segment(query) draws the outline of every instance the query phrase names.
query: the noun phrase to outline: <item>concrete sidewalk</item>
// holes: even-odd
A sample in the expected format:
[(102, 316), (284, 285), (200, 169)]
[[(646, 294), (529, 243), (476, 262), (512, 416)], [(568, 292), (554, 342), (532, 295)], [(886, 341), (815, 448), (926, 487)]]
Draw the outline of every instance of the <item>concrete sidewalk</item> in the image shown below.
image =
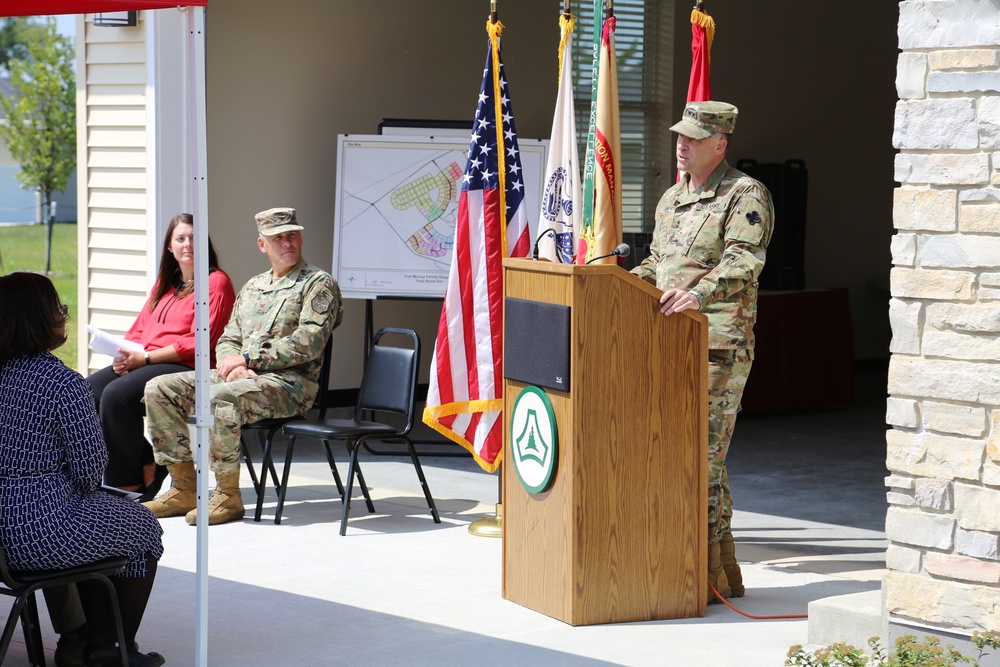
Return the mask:
[[(444, 523), (433, 524), (408, 459), (369, 458), (362, 462), (378, 513), (369, 516), (362, 502), (356, 502), (346, 538), (338, 535), (340, 506), (327, 466), (314, 455), (318, 448), (302, 447), (281, 526), (273, 524), (274, 495), (270, 493), (263, 523), (247, 520), (210, 529), (209, 656), (212, 667), (367, 665), (507, 665), (515, 663), (550, 665), (719, 665), (774, 667), (782, 665), (789, 646), (808, 642), (806, 620), (749, 620), (722, 605), (709, 605), (704, 618), (574, 628), (501, 598), (501, 540), (471, 536), (466, 529), (472, 520), (491, 513), (497, 496), (497, 477), (481, 472), (472, 459), (423, 458), (424, 467)], [(735, 604), (753, 615), (805, 614), (810, 600), (878, 589), (885, 543), (879, 531), (751, 512), (739, 512), (733, 523), (749, 595)], [(162, 653), (173, 666), (195, 665), (195, 529), (175, 518), (162, 520), (166, 549), (139, 639), (142, 648)], [(21, 637), (18, 632), (5, 665), (27, 664)], [(54, 648), (56, 638), (44, 618), (45, 646)], [(244, 471), (244, 498), (254, 497)]]

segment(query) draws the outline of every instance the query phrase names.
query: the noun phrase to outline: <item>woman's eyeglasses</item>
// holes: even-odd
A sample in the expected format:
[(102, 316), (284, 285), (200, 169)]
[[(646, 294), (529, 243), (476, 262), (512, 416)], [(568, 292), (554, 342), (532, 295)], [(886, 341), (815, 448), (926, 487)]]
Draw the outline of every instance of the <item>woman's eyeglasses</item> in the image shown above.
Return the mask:
[(64, 320), (68, 320), (70, 317), (69, 310), (69, 306), (63, 304), (58, 307), (58, 311)]

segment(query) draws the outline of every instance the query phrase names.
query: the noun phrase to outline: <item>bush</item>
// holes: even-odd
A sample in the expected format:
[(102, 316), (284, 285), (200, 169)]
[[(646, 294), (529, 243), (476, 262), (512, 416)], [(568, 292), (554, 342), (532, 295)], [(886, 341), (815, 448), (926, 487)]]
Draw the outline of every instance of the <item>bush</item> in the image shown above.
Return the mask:
[(801, 645), (791, 646), (785, 663), (786, 667), (954, 667), (961, 664), (978, 666), (982, 658), (988, 655), (986, 649), (996, 650), (1000, 645), (1000, 637), (990, 634), (975, 633), (971, 639), (979, 651), (975, 657), (965, 656), (951, 645), (941, 646), (938, 638), (926, 635), (922, 643), (913, 635), (905, 635), (897, 638), (893, 654), (887, 654), (876, 636), (868, 640), (868, 653), (845, 643), (839, 643), (807, 653)]

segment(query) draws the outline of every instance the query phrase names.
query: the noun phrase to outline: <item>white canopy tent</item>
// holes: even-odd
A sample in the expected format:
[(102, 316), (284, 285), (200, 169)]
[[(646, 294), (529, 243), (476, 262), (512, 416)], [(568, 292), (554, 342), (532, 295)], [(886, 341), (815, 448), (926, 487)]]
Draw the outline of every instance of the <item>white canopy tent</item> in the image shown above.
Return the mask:
[[(186, 4), (187, 66), (188, 133), (187, 140), (190, 178), (187, 188), (186, 198), (196, 221), (208, 220), (205, 63), (205, 14), (207, 10), (207, 0), (192, 0), (182, 3), (153, 0), (6, 0), (0, 8), (0, 16), (17, 16), (97, 13), (176, 8), (178, 4)], [(192, 420), (196, 428), (197, 508), (196, 621), (196, 660), (199, 667), (208, 665), (207, 621), (208, 535), (207, 501), (208, 495), (209, 465), (208, 429), (212, 423), (209, 395), (209, 372), (210, 366), (208, 288), (208, 230), (206, 224), (197, 224), (195, 228), (196, 404)]]

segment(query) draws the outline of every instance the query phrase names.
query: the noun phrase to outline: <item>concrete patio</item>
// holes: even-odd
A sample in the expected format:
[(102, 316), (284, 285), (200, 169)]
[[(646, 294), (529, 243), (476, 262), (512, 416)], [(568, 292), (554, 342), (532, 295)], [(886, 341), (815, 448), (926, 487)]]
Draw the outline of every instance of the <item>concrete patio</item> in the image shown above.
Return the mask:
[[(751, 620), (718, 603), (709, 606), (703, 618), (574, 628), (501, 598), (501, 540), (469, 535), (468, 523), (492, 512), (497, 496), (497, 477), (483, 473), (470, 458), (423, 457), (424, 468), (442, 516), (442, 525), (433, 524), (408, 458), (368, 457), (362, 462), (377, 510), (371, 515), (356, 501), (345, 538), (338, 535), (340, 505), (319, 444), (297, 447), (292, 486), (281, 526), (272, 523), (275, 498), (270, 493), (261, 524), (248, 519), (210, 529), (209, 662), (214, 667), (368, 665), (730, 665), (742, 667), (782, 666), (790, 645), (809, 643), (810, 629), (805, 619)], [(811, 601), (840, 595), (870, 592), (854, 599), (875, 609), (884, 560), (884, 408), (877, 398), (854, 406), (791, 416), (742, 419), (729, 460), (738, 511), (733, 525), (748, 594), (734, 604), (752, 615), (805, 614)], [(195, 529), (176, 518), (162, 520), (166, 550), (139, 638), (142, 648), (163, 653), (169, 665), (195, 665)], [(22, 638), (18, 632), (5, 665), (27, 664)], [(51, 652), (56, 638), (44, 617), (45, 644)], [(244, 498), (254, 497), (248, 476), (244, 471)], [(338, 450), (343, 475), (346, 457)]]

